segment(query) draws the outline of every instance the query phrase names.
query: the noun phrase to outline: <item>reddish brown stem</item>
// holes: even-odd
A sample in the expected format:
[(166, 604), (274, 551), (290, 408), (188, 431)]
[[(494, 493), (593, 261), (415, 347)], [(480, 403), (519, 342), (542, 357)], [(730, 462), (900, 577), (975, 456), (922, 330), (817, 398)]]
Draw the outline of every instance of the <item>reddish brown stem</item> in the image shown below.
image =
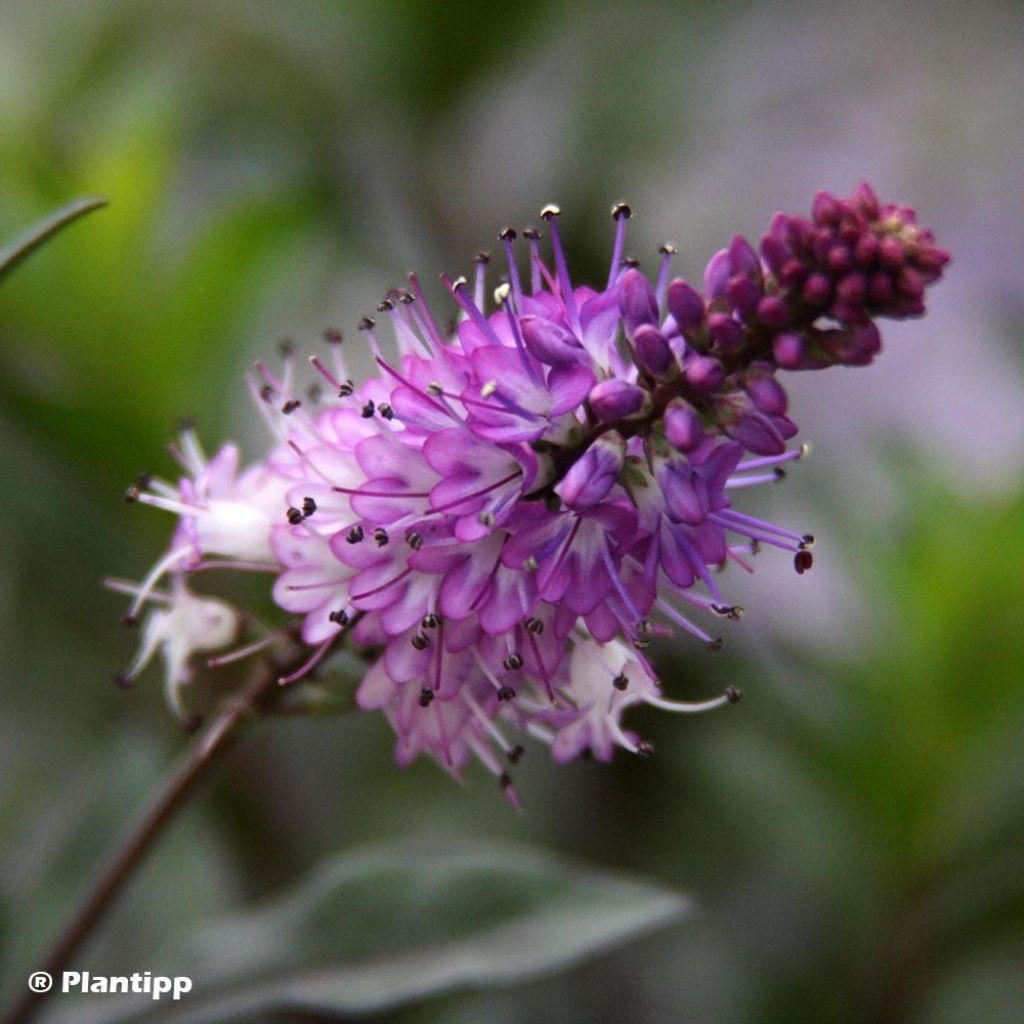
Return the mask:
[[(243, 721), (258, 711), (277, 691), (282, 667), (269, 661), (262, 663), (248, 686), (229, 703), (194, 742), (138, 821), (119, 845), (69, 923), (36, 971), (44, 971), (53, 978), (55, 988), (63, 971), (111, 907), (119, 893), (163, 830), (234, 739)], [(25, 992), (3, 1019), (3, 1024), (25, 1024), (34, 1017), (48, 993), (31, 990), (26, 983)]]

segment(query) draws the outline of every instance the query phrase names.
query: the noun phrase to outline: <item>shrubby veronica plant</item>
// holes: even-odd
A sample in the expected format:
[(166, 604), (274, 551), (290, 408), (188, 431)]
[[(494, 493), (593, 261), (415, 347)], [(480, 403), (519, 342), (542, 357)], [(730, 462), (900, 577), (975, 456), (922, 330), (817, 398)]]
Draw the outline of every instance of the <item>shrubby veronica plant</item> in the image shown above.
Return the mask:
[[(110, 580), (110, 587), (133, 595), (128, 620), (144, 618), (141, 649), (121, 680), (132, 681), (158, 653), (164, 660), (168, 701), (187, 718), (187, 688), (200, 658), (215, 668), (248, 657), (267, 659), (299, 643), (306, 652), (277, 673), (283, 686), (301, 683), (343, 642), (370, 663), (356, 693), (359, 707), (383, 711), (398, 736), (396, 757), (403, 765), (425, 752), (454, 775), (473, 757), (483, 763), (517, 804), (510, 774), (526, 734), (549, 745), (557, 762), (586, 753), (607, 761), (617, 746), (643, 756), (652, 748), (622, 721), (626, 710), (640, 703), (679, 712), (701, 712), (740, 698), (733, 687), (714, 700), (686, 704), (666, 697), (647, 654), (652, 640), (682, 629), (712, 649), (720, 645), (708, 622), (742, 615), (720, 590), (714, 571), (732, 562), (746, 571), (763, 546), (787, 552), (798, 574), (812, 567), (812, 537), (741, 511), (734, 498), (747, 487), (774, 480), (807, 449), (789, 444), (798, 432), (778, 372), (867, 365), (882, 349), (877, 319), (921, 316), (926, 286), (938, 280), (949, 258), (906, 207), (881, 203), (866, 184), (848, 198), (817, 194), (810, 219), (778, 213), (757, 249), (739, 235), (707, 264), (701, 288), (671, 274), (673, 247), (665, 245), (653, 282), (623, 252), (629, 206), (614, 206), (615, 234), (608, 279), (598, 286), (573, 284), (553, 205), (541, 210), (552, 256), (544, 260), (541, 232), (527, 228), (525, 270), (514, 229), (501, 231), (506, 274), (489, 294), (487, 253), (478, 254), (474, 279), (441, 277), (460, 313), (456, 324), (441, 328), (414, 274), (377, 307), (394, 343), (384, 343), (372, 318), (359, 324), (377, 366), (376, 376), (357, 385), (346, 367), (341, 334), (328, 331), (329, 352), (309, 359), (321, 382), (312, 399), (300, 387), (290, 354), (280, 372), (261, 363), (248, 383), (272, 440), (262, 459), (244, 466), (233, 443), (207, 458), (191, 428), (171, 448), (183, 471), (176, 482), (147, 477), (127, 490), (126, 499), (169, 511), (179, 519), (169, 546), (139, 585)], [(225, 598), (192, 589), (205, 569), (267, 573), (281, 622), (267, 627)]]

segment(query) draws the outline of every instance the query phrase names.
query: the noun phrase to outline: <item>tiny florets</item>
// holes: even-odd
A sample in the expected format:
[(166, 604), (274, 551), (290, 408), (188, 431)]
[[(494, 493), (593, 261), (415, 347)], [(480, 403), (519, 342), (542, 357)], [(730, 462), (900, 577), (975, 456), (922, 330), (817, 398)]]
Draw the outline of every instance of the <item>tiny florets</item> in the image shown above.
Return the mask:
[(486, 765), (515, 802), (508, 770), (522, 752), (505, 731), (526, 732), (549, 743), (557, 761), (586, 752), (606, 760), (617, 745), (646, 756), (653, 749), (621, 724), (623, 712), (636, 704), (699, 712), (738, 699), (734, 687), (715, 700), (686, 704), (666, 700), (645, 652), (652, 639), (682, 628), (714, 650), (721, 644), (682, 609), (738, 620), (742, 611), (722, 598), (714, 571), (732, 562), (749, 570), (748, 557), (767, 544), (791, 553), (798, 574), (812, 566), (808, 537), (735, 509), (733, 491), (774, 479), (806, 449), (786, 447), (797, 432), (777, 371), (870, 363), (882, 345), (874, 318), (920, 316), (925, 287), (938, 279), (948, 258), (906, 207), (880, 204), (866, 185), (847, 200), (818, 193), (810, 219), (777, 214), (758, 251), (740, 236), (708, 262), (701, 291), (669, 273), (674, 246), (663, 246), (656, 285), (622, 255), (629, 206), (614, 207), (615, 241), (606, 285), (572, 285), (554, 206), (543, 209), (554, 263), (542, 260), (539, 232), (528, 228), (529, 275), (520, 275), (513, 229), (501, 233), (508, 269), (490, 310), (485, 304), (488, 255), (478, 256), (474, 280), (442, 278), (461, 314), (449, 332), (440, 328), (415, 277), (379, 305), (395, 339), (395, 354), (384, 354), (371, 317), (359, 323), (379, 372), (359, 386), (346, 369), (340, 333), (329, 331), (330, 360), (310, 359), (333, 397), (305, 404), (296, 395), (290, 355), (280, 378), (260, 363), (250, 386), (275, 441), (265, 460), (241, 474), (232, 445), (208, 461), (188, 431), (176, 451), (188, 474), (177, 486), (156, 481), (130, 495), (181, 517), (171, 548), (138, 589), (131, 614), (158, 596), (153, 586), (168, 573), (175, 578), (172, 612), (157, 611), (132, 674), (162, 645), (171, 660), (175, 699), (191, 655), (230, 644), (238, 624), (219, 604), (190, 604), (183, 578), (205, 567), (230, 565), (274, 573), (273, 598), (311, 650), (308, 663), (282, 681), (297, 681), (324, 658), (343, 635), (374, 658), (356, 694), (361, 707), (382, 709), (396, 732), (401, 764), (426, 751), (454, 774), (473, 756)]

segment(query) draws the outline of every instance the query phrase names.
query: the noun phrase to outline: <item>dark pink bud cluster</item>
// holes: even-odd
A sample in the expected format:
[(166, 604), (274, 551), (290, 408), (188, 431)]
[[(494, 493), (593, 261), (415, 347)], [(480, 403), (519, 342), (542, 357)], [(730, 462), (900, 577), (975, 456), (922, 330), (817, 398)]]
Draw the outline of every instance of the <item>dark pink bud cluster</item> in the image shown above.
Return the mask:
[[(785, 337), (775, 345), (780, 364), (790, 368), (813, 368), (838, 363), (857, 366), (869, 362), (881, 345), (871, 320), (877, 317), (904, 319), (925, 314), (924, 289), (939, 279), (950, 255), (935, 244), (933, 233), (918, 226), (914, 209), (894, 204), (881, 204), (869, 185), (861, 184), (850, 198), (840, 199), (823, 190), (813, 199), (811, 220), (777, 213), (761, 243), (762, 257), (777, 287), (777, 296), (790, 313), (780, 326), (788, 326), (797, 338)], [(830, 330), (814, 330), (820, 316), (836, 321)]]

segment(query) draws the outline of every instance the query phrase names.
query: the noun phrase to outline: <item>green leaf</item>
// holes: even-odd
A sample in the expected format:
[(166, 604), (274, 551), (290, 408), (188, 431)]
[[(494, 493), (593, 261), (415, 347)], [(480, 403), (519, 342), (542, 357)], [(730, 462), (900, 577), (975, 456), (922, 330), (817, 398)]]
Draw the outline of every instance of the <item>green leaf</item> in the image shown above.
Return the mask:
[(119, 995), (108, 1001), (95, 995), (70, 1009), (65, 996), (59, 1009), (82, 1024), (131, 1020), (151, 1024), (215, 1024), (283, 1010), (342, 1014), (375, 1012), (455, 990), (506, 984), (562, 970), (684, 916), (691, 906), (683, 896), (659, 886), (579, 865), (538, 850), (511, 845), (406, 840), (400, 843), (373, 847), (335, 857), (294, 890), (263, 907), (214, 924), (193, 937), (175, 963), (175, 973), (193, 978), (193, 991), (176, 1004)]
[(83, 198), (75, 201), (59, 209), (38, 223), (0, 252), (0, 281), (37, 249), (64, 228), (85, 215), (108, 204), (105, 198)]

